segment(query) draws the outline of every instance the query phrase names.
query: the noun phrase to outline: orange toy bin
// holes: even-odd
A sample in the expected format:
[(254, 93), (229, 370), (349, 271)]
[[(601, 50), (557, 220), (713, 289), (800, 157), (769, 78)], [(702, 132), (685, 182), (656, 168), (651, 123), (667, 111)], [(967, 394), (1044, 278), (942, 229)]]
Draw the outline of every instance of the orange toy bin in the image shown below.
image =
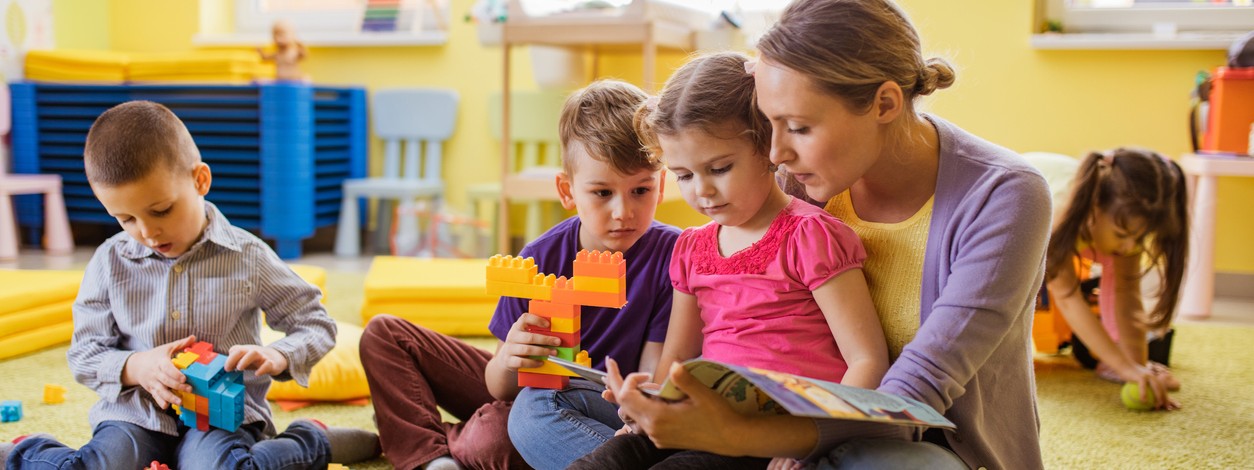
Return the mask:
[(1207, 128), (1202, 147), (1205, 150), (1246, 154), (1249, 149), (1250, 124), (1254, 122), (1254, 67), (1239, 68), (1219, 67), (1212, 78), (1213, 87), (1209, 99), (1210, 104)]

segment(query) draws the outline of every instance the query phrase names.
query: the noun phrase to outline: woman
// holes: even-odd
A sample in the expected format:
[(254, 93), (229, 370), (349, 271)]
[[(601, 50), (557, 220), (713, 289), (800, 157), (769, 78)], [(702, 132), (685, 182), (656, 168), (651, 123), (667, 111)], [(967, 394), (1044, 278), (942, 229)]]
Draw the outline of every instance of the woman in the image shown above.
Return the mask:
[[(915, 98), (952, 85), (955, 73), (942, 59), (922, 60), (917, 33), (903, 13), (888, 0), (797, 0), (786, 9), (777, 25), (760, 40), (761, 62), (752, 64), (760, 108), (773, 124), (771, 160), (796, 178), (792, 184), (856, 230), (868, 248), (866, 272), (894, 362), (877, 390), (916, 399), (935, 408), (957, 425), (956, 431), (928, 430), (879, 424), (773, 416), (741, 416), (679, 368), (669, 375), (691, 398), (677, 404), (651, 400), (636, 390), (648, 377), (634, 374), (623, 380), (612, 370), (606, 394), (618, 401), (636, 430), (647, 433), (658, 447), (694, 449), (729, 455), (820, 459), (820, 466), (944, 467), (1040, 468), (1041, 462), (1030, 347), (1031, 314), (1036, 290), (1041, 284), (1050, 217), (1049, 193), (1045, 180), (1016, 154), (972, 135), (942, 119), (915, 111)], [(792, 462), (777, 459), (772, 466), (787, 467)]]

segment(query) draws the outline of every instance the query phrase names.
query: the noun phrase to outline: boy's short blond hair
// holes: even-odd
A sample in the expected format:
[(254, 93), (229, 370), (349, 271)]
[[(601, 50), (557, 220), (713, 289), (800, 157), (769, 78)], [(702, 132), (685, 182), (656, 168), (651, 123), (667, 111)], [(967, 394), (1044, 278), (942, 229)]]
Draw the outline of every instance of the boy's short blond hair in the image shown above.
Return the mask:
[(202, 158), (189, 132), (181, 120), (171, 111), (163, 105), (149, 101), (131, 101), (116, 106), (106, 111), (97, 118), (90, 129), (86, 141), (84, 155), (85, 173), (90, 183), (108, 186), (117, 186), (141, 180), (158, 168), (173, 171), (192, 168)]
[(618, 80), (599, 80), (575, 92), (567, 98), (561, 112), (558, 129), (562, 152), (562, 169), (569, 175), (573, 175), (575, 164), (568, 156), (568, 150), (574, 142), (580, 143), (591, 157), (608, 163), (616, 171), (622, 174), (632, 174), (643, 170), (656, 171), (661, 168), (661, 162), (641, 145), (634, 128), (633, 119), (636, 110), (648, 99), (648, 95), (634, 85)]

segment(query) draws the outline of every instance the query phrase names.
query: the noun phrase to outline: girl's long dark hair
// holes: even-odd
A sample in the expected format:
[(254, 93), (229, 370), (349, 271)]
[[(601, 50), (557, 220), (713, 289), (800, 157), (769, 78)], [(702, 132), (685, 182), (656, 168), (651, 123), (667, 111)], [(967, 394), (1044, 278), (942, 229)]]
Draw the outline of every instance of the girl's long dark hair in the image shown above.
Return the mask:
[[(1088, 228), (1094, 209), (1098, 208), (1112, 217), (1116, 225), (1126, 228), (1136, 219), (1146, 222), (1146, 240), (1143, 247), (1151, 262), (1147, 269), (1157, 269), (1161, 276), (1158, 301), (1148, 317), (1149, 326), (1159, 328), (1169, 325), (1178, 302), (1187, 255), (1189, 234), (1185, 180), (1182, 170), (1176, 163), (1155, 152), (1135, 149), (1120, 148), (1108, 153), (1090, 153), (1081, 164), (1073, 184), (1073, 193), (1067, 209), (1053, 229), (1047, 253), (1047, 278), (1052, 279), (1078, 255), (1078, 241), (1092, 241)], [(1137, 280), (1144, 273), (1136, 273)]]

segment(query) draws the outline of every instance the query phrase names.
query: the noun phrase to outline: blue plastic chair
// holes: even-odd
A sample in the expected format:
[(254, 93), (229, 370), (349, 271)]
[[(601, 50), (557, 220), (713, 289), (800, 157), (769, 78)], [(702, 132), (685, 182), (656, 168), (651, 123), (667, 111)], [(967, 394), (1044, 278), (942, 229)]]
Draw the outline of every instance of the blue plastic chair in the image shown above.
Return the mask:
[[(445, 189), (442, 175), (443, 143), (452, 136), (457, 118), (458, 96), (454, 91), (441, 89), (392, 89), (375, 91), (371, 107), (372, 124), (375, 134), (385, 141), (383, 176), (345, 180), (343, 186), (343, 198), (334, 253), (343, 256), (357, 256), (360, 251), (358, 198), (374, 198), (398, 200), (430, 199), (433, 209), (438, 209)], [(380, 225), (379, 230), (388, 230)]]

